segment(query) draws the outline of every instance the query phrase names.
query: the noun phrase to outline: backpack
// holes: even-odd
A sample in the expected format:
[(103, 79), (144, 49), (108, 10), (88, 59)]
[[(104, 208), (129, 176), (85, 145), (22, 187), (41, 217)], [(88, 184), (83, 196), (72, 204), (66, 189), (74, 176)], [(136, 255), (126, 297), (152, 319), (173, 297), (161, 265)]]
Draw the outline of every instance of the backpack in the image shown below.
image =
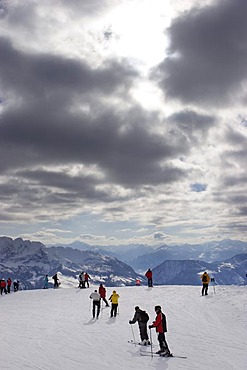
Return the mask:
[(205, 275), (203, 275), (202, 280), (202, 282), (206, 283), (207, 281), (207, 276)]
[(140, 312), (141, 320), (140, 321), (144, 323), (147, 323), (149, 319), (149, 315), (144, 311), (142, 311)]

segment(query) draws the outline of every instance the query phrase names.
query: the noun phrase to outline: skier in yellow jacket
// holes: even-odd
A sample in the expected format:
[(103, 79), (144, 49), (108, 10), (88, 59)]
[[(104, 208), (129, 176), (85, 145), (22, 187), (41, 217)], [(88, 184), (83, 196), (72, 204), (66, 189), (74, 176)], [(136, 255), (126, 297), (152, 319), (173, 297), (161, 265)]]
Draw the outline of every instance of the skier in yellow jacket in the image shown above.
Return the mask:
[(205, 291), (205, 295), (208, 295), (208, 286), (210, 282), (210, 280), (211, 280), (209, 275), (208, 275), (206, 271), (200, 276), (200, 277), (202, 281), (203, 286), (202, 289), (202, 294), (203, 296)]
[(112, 303), (111, 308), (111, 312), (110, 316), (112, 317), (114, 316), (115, 318), (117, 314), (118, 302), (119, 296), (116, 292), (115, 289), (112, 294), (109, 298), (109, 299), (111, 302)]

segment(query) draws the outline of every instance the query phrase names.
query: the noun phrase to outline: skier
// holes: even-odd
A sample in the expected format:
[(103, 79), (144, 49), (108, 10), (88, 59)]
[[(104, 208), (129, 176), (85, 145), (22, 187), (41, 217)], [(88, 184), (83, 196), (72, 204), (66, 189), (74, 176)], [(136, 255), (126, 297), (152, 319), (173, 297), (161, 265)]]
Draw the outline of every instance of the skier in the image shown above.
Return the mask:
[(106, 305), (106, 307), (109, 307), (108, 301), (107, 301), (105, 297), (106, 297), (106, 290), (104, 286), (102, 285), (104, 284), (100, 284), (98, 292), (99, 292), (101, 298), (104, 302)]
[(92, 312), (93, 316), (93, 320), (95, 318), (95, 314), (96, 308), (97, 306), (97, 319), (98, 319), (100, 312), (100, 299), (101, 299), (99, 294), (96, 289), (92, 294), (91, 292), (90, 299), (93, 299), (93, 308)]
[(83, 270), (79, 276), (79, 287), (84, 289), (85, 287), (85, 274)]
[(11, 286), (12, 282), (11, 278), (9, 277), (7, 281), (7, 292), (10, 293)]
[(7, 294), (6, 283), (5, 279), (1, 279), (0, 285), (1, 291), (1, 296), (3, 292), (6, 294)]
[(110, 316), (112, 317), (114, 316), (115, 318), (117, 314), (118, 304), (119, 295), (116, 292), (116, 290), (113, 290), (113, 292), (111, 296), (109, 297), (109, 301), (110, 300), (112, 304), (111, 307), (111, 311)]
[(18, 291), (19, 287), (19, 284), (17, 280), (14, 280), (13, 287), (14, 288), (14, 292)]
[(135, 313), (133, 319), (129, 321), (129, 324), (133, 324), (137, 322), (138, 322), (140, 334), (141, 342), (142, 345), (148, 345), (152, 344), (150, 343), (147, 331), (147, 323), (149, 319), (149, 317), (147, 313), (139, 308), (139, 306), (136, 306), (135, 309)]
[(59, 280), (57, 274), (58, 273), (54, 274), (52, 278), (54, 281), (54, 289), (59, 287)]
[(200, 277), (202, 281), (203, 286), (202, 289), (202, 295), (203, 297), (205, 291), (205, 295), (208, 295), (208, 286), (210, 282), (210, 280), (211, 280), (209, 275), (208, 275), (206, 271), (200, 276)]
[(91, 281), (91, 278), (87, 272), (85, 272), (84, 277), (84, 282), (85, 280), (84, 284), (86, 285), (87, 284), (88, 289), (89, 287), (89, 278)]
[(48, 275), (46, 274), (44, 281), (44, 289), (48, 289), (48, 283), (49, 279), (48, 281)]
[(155, 306), (156, 317), (155, 320), (152, 325), (149, 325), (149, 329), (155, 327), (158, 334), (158, 339), (160, 347), (160, 350), (155, 353), (160, 354), (160, 356), (168, 357), (172, 357), (172, 355), (169, 350), (168, 345), (165, 338), (165, 332), (167, 332), (166, 315), (162, 312), (161, 307), (161, 306), (157, 305), (159, 306)]
[(152, 274), (152, 272), (150, 268), (149, 268), (147, 272), (145, 274), (146, 278), (147, 276), (148, 282), (148, 287), (153, 287)]

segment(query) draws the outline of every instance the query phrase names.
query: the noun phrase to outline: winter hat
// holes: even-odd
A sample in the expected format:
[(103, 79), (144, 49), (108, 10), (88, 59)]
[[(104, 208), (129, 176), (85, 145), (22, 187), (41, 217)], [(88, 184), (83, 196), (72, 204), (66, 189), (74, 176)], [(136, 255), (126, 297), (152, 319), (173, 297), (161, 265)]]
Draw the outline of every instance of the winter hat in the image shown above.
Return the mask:
[(135, 310), (138, 310), (139, 308), (139, 306), (135, 306)]
[(160, 310), (161, 310), (161, 306), (157, 305), (156, 307), (155, 305), (155, 311)]

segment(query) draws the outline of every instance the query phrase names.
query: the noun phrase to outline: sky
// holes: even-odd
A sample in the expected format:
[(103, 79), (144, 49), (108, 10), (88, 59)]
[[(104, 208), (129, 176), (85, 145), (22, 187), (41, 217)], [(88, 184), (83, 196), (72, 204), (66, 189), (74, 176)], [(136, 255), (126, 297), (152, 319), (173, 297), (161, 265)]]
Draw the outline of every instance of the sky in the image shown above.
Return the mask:
[[(219, 370), (245, 370), (247, 357), (246, 327), (247, 323), (246, 308), (246, 287), (225, 286), (217, 286), (215, 295), (211, 286), (209, 290), (209, 296), (200, 296), (201, 287), (181, 286), (159, 286), (148, 290), (147, 286), (133, 287), (123, 287), (116, 289), (119, 296), (119, 314), (114, 318), (109, 317), (110, 308), (103, 308), (98, 320), (92, 320), (91, 306), (89, 296), (98, 286), (87, 289), (78, 290), (74, 288), (25, 291), (0, 296), (1, 306), (1, 314), (5, 319), (1, 321), (0, 352), (1, 369), (22, 370), (28, 369), (37, 370), (77, 370), (81, 368), (92, 370), (102, 369), (129, 370), (206, 370), (210, 369)], [(136, 304), (150, 315), (148, 325), (155, 319), (154, 305), (161, 305), (163, 311), (166, 315), (168, 331), (166, 337), (170, 351), (175, 355), (186, 356), (186, 359), (173, 358), (147, 357), (140, 356), (140, 349), (150, 351), (150, 346), (146, 348), (128, 343), (131, 340), (140, 341), (138, 324), (129, 325), (128, 321), (133, 318)], [(148, 330), (149, 337), (153, 342), (153, 352), (159, 349), (155, 329)], [(107, 288), (107, 299), (112, 293), (112, 288)]]
[(56, 0), (52, 2), (45, 0), (0, 0), (0, 234), (14, 238), (19, 236), (46, 244), (71, 242), (77, 240), (90, 244), (111, 245), (140, 243), (152, 245), (191, 243), (200, 243), (228, 238), (246, 241), (247, 189), (246, 185), (247, 147), (247, 65), (246, 22), (247, 4), (245, 0), (184, 1), (174, 0)]

